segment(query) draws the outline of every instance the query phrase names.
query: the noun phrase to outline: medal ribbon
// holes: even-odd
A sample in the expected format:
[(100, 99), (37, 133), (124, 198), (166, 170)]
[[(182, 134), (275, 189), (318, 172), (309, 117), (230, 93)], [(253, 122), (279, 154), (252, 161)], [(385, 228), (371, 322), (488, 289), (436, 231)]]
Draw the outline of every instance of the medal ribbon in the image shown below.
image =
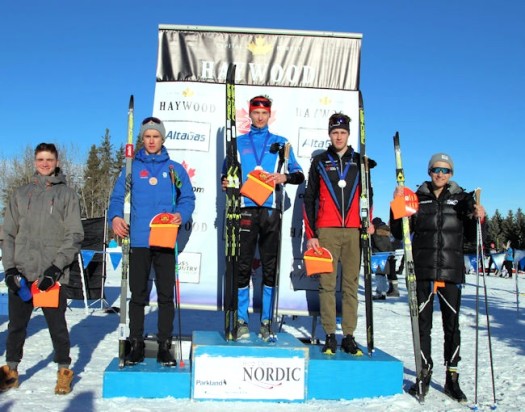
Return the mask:
[(352, 162), (349, 161), (346, 165), (344, 171), (341, 173), (338, 168), (338, 165), (330, 154), (331, 153), (327, 153), (328, 156), (333, 166), (336, 170), (339, 176), (340, 181), (345, 181), (345, 179), (348, 173), (350, 165)]
[(259, 156), (257, 152), (252, 134), (252, 132), (249, 133), (251, 145), (252, 145), (252, 148), (256, 162), (256, 166), (262, 167), (262, 162), (266, 153), (265, 154), (266, 145), (267, 145), (270, 133), (267, 130), (263, 145), (261, 155)]

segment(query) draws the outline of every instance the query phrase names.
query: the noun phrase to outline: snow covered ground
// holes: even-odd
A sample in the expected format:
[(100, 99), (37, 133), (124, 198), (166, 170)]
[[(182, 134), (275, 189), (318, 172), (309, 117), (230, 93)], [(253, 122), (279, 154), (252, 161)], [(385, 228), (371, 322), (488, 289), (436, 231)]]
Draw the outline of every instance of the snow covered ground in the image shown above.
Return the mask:
[[(56, 367), (52, 360), (52, 346), (43, 315), (37, 311), (30, 322), (23, 360), (19, 367), (21, 387), (0, 394), (0, 411), (7, 411), (155, 411), (256, 411), (293, 412), (324, 411), (458, 411), (469, 409), (442, 395), (445, 374), (442, 355), (442, 335), (440, 313), (436, 302), (433, 337), (434, 377), (425, 405), (421, 405), (407, 393), (384, 398), (331, 401), (310, 401), (303, 404), (247, 402), (196, 402), (171, 398), (153, 399), (102, 398), (103, 373), (109, 363), (118, 353), (117, 335), (118, 315), (105, 313), (99, 301), (91, 306), (87, 314), (81, 301), (73, 301), (67, 316), (71, 334), (73, 366), (76, 375), (72, 393), (65, 396), (54, 395)], [(525, 400), (525, 309), (517, 306), (516, 281), (489, 276), (487, 282), (497, 405), (499, 411), (523, 411)], [(375, 346), (404, 362), (404, 388), (414, 381), (414, 365), (410, 324), (404, 283), (401, 279), (401, 298), (389, 298), (374, 304)], [(467, 275), (467, 284), (464, 292), (461, 316), (462, 346), (462, 361), (460, 365), (460, 383), (470, 402), (474, 401), (475, 308), (476, 275)], [(478, 402), (481, 410), (489, 410), (492, 403), (492, 391), (484, 301), (480, 299), (479, 361)], [(216, 330), (222, 328), (222, 313), (182, 310), (182, 336), (190, 336), (193, 330)], [(287, 318), (283, 330), (299, 337), (307, 336), (311, 329), (311, 319), (306, 317)], [(106, 296), (110, 306), (119, 306), (119, 274), (110, 272), (106, 286)], [(356, 337), (359, 344), (365, 344), (364, 296), (360, 290), (359, 322)], [(0, 358), (4, 365), (7, 316), (0, 316)], [(147, 316), (146, 329), (155, 333), (156, 308), (150, 308), (151, 316)], [(188, 359), (190, 342), (183, 342), (184, 359)], [(328, 384), (344, 385), (344, 375)], [(521, 273), (518, 286), (525, 288)], [(323, 332), (319, 324), (318, 335)]]

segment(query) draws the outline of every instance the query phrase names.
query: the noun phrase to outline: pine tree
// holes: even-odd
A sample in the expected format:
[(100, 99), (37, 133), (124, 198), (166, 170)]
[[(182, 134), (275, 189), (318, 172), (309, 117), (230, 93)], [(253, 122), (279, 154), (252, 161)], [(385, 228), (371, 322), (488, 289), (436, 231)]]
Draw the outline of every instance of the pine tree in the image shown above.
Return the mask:
[(496, 209), (494, 216), (489, 220), (488, 229), (487, 243), (493, 242), (496, 246), (496, 249), (499, 250), (503, 247), (503, 241), (501, 238), (502, 231), (501, 227), (503, 219), (498, 209)]
[(99, 200), (97, 206), (97, 210), (98, 216), (103, 216), (106, 209), (107, 210), (109, 198), (114, 182), (112, 175), (112, 171), (114, 166), (113, 149), (110, 139), (109, 129), (107, 129), (101, 145), (98, 150), (100, 162), (99, 171)]
[(501, 224), (501, 240), (505, 246), (509, 240), (513, 246), (515, 246), (517, 238), (515, 230), (515, 224), (514, 213), (510, 210), (509, 210), (506, 217)]
[(519, 249), (525, 249), (525, 216), (522, 211), (519, 207), (516, 214), (516, 224), (518, 243), (517, 241), (516, 248)]
[(100, 163), (100, 159), (96, 145), (92, 145), (89, 152), (85, 170), (84, 171), (84, 176), (82, 191), (83, 202), (84, 210), (82, 216), (88, 218), (95, 217), (97, 198), (100, 194), (97, 191), (99, 181)]

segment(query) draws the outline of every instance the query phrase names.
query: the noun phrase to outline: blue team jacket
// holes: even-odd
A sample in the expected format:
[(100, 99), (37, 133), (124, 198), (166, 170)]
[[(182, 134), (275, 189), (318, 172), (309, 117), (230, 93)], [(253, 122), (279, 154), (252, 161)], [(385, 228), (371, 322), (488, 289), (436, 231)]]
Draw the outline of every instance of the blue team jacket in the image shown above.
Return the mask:
[[(190, 219), (195, 207), (195, 195), (188, 174), (182, 165), (170, 159), (166, 149), (163, 145), (161, 153), (148, 155), (144, 149), (139, 150), (136, 154), (132, 164), (131, 198), (130, 235), (130, 247), (149, 247), (150, 220), (157, 214), (164, 212), (171, 213), (180, 212), (184, 224)], [(110, 224), (115, 216), (124, 217), (125, 179), (125, 167), (118, 178), (110, 198), (110, 204), (108, 210), (108, 220)], [(170, 173), (173, 169), (175, 180), (175, 185), (173, 185)]]

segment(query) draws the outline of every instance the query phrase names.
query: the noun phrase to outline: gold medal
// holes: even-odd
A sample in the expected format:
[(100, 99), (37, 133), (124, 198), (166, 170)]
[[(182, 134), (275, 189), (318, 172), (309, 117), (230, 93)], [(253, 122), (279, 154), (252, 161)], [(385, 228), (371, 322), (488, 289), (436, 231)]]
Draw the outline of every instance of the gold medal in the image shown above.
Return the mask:
[(155, 185), (159, 182), (158, 181), (156, 177), (151, 177), (149, 180), (150, 185), (154, 186)]

